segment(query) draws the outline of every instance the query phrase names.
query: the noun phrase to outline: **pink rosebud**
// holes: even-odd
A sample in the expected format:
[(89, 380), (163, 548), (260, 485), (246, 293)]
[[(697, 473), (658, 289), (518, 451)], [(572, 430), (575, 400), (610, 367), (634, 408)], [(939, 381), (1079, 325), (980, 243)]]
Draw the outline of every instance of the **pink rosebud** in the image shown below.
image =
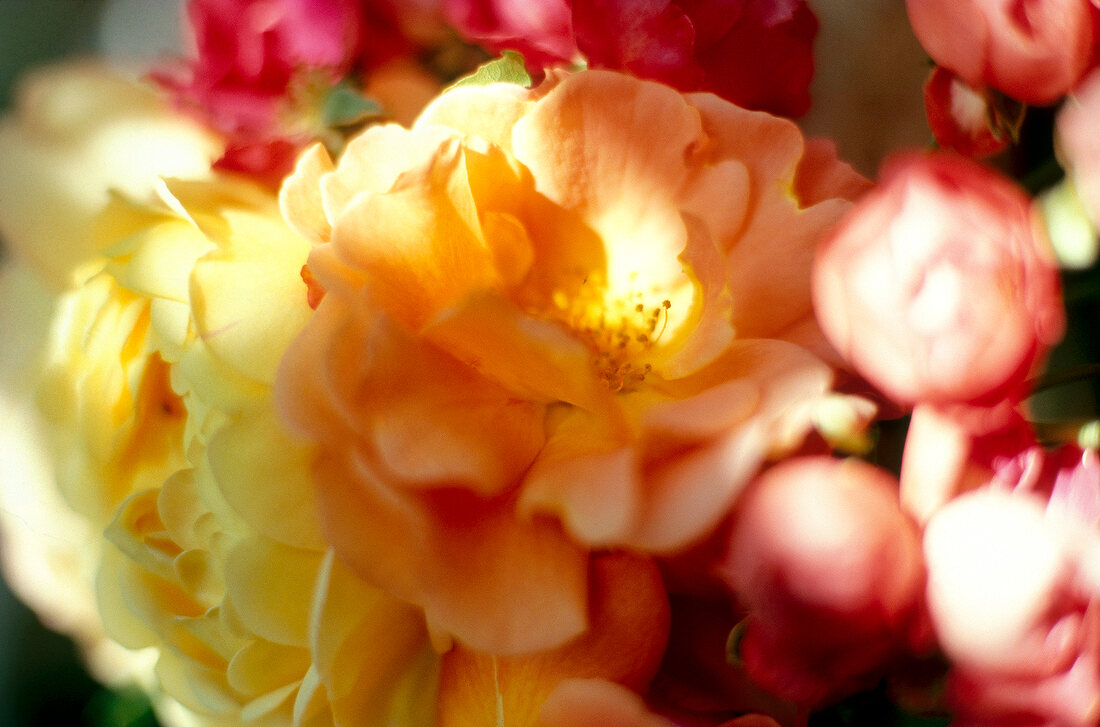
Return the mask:
[(1093, 45), (1093, 8), (1089, 0), (906, 0), (909, 17), (916, 36), (936, 63), (951, 70), (973, 87), (989, 85), (1025, 103), (1043, 105), (1055, 102), (1075, 85), (1087, 68)]
[(817, 317), (828, 339), (861, 375), (899, 403), (991, 403), (1022, 394), (1023, 383), (1051, 345), (1060, 340), (1065, 324), (1058, 274), (1044, 234), (1034, 222), (1029, 198), (1011, 182), (973, 161), (945, 152), (896, 158), (885, 167), (881, 186), (863, 198), (817, 251), (812, 289)]
[(729, 551), (721, 572), (751, 614), (740, 643), (740, 655), (750, 676), (777, 695), (808, 705), (819, 704), (828, 697), (856, 690), (874, 682), (912, 636), (924, 579), (917, 527), (899, 510), (896, 481), (885, 471), (858, 460), (841, 460), (822, 456), (788, 459), (762, 474), (743, 497), (733, 525)]
[(936, 67), (929, 76), (924, 86), (924, 100), (927, 119), (936, 141), (940, 146), (974, 158), (988, 157), (1004, 149), (1022, 120), (1022, 106), (1016, 105), (1015, 114), (1004, 115), (990, 89), (976, 89), (943, 67)]

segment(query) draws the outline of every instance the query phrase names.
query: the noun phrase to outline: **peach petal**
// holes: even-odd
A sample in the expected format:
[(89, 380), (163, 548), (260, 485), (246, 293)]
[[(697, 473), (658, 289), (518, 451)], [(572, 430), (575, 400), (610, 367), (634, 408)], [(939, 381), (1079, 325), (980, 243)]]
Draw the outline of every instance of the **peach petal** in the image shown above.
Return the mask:
[(387, 194), (360, 193), (348, 206), (333, 231), (333, 246), (340, 258), (367, 274), (376, 300), (393, 315), (417, 330), (441, 311), (455, 304), (467, 294), (495, 286), (498, 280), (491, 253), (482, 235), (478, 217), (465, 175), (462, 150), (455, 145), (447, 145), (426, 169), (408, 173), (414, 176)]
[[(729, 381), (744, 382), (707, 396), (730, 396), (734, 402), (744, 397), (756, 398), (755, 406), (741, 426), (735, 426), (693, 452), (685, 453), (666, 462), (654, 461), (647, 469), (645, 504), (635, 533), (629, 542), (634, 546), (666, 553), (684, 547), (718, 523), (756, 470), (785, 439), (799, 440), (812, 424), (810, 409), (800, 415), (798, 405), (825, 395), (833, 374), (827, 365), (796, 345), (774, 340), (737, 341), (723, 358), (698, 374), (700, 391)], [(757, 393), (753, 397), (745, 387), (754, 386)], [(660, 430), (655, 431), (655, 440), (660, 442)], [(734, 407), (746, 406), (744, 399)], [(658, 405), (655, 416), (662, 415)]]
[(540, 402), (567, 402), (592, 411), (605, 411), (614, 405), (606, 387), (597, 378), (589, 362), (591, 354), (587, 347), (562, 325), (530, 316), (498, 296), (480, 296), (434, 320), (421, 332), (424, 336), (517, 396)]
[(795, 190), (802, 207), (808, 207), (835, 198), (854, 200), (873, 187), (873, 183), (852, 169), (850, 165), (839, 160), (835, 142), (828, 139), (811, 139), (806, 141), (803, 154), (798, 164), (795, 182)]
[(574, 409), (559, 423), (525, 478), (518, 506), (519, 515), (526, 516), (539, 512), (555, 515), (575, 539), (591, 547), (599, 547), (622, 542), (633, 523), (639, 506), (638, 493), (640, 473), (635, 451), (607, 431), (604, 422), (581, 410)]
[(332, 160), (322, 144), (318, 142), (306, 149), (299, 158), (292, 173), (284, 181), (279, 192), (279, 204), (282, 215), (303, 237), (315, 245), (328, 241), (331, 235), (331, 224), (324, 209), (321, 188), (321, 178), (335, 169)]
[(646, 478), (647, 499), (636, 529), (627, 542), (631, 545), (651, 552), (671, 553), (686, 547), (719, 523), (751, 477), (763, 462), (768, 441), (760, 425), (750, 423), (718, 439), (694, 453), (682, 456), (662, 467), (652, 467)]
[(401, 175), (407, 170), (424, 166), (439, 152), (440, 147), (455, 136), (454, 130), (435, 127), (412, 132), (397, 125), (387, 124), (371, 127), (348, 143), (341, 155), (338, 167), (331, 173), (324, 175), (320, 181), (323, 206), (327, 220), (333, 225), (338, 225), (348, 204), (360, 193), (382, 194), (390, 191)]
[[(533, 172), (540, 192), (565, 208), (586, 210), (594, 217), (626, 205), (630, 209), (644, 213), (652, 198), (667, 198), (686, 178), (685, 154), (701, 141), (699, 118), (680, 94), (663, 85), (643, 82), (612, 72), (593, 71), (572, 75), (554, 88), (514, 127), (515, 156)], [(589, 103), (594, 96), (601, 99), (599, 106)], [(623, 134), (623, 129), (631, 129), (632, 135)]]
[[(517, 158), (531, 169), (538, 191), (565, 208), (580, 211), (592, 228), (602, 236), (608, 257), (607, 282), (612, 292), (647, 291), (649, 287), (665, 290), (687, 283), (676, 260), (686, 241), (686, 233), (674, 197), (688, 178), (687, 159), (703, 142), (698, 115), (676, 91), (659, 84), (642, 82), (614, 73), (594, 71), (573, 75), (551, 90), (515, 127), (513, 138)], [(604, 102), (594, 106), (588, 100), (597, 94)], [(680, 305), (672, 313), (680, 316)]]
[(730, 290), (734, 304), (732, 323), (739, 336), (745, 338), (771, 338), (788, 328), (814, 316), (810, 290), (811, 272), (817, 240), (840, 219), (851, 206), (846, 200), (831, 199), (799, 211), (796, 201), (790, 197), (770, 196), (761, 201), (751, 223), (729, 251), (727, 260)]
[(688, 94), (685, 98), (700, 114), (703, 129), (708, 138), (707, 156), (714, 159), (739, 159), (749, 170), (750, 210), (754, 209), (762, 197), (778, 193), (793, 196), (791, 189), (799, 159), (803, 153), (803, 137), (794, 123), (763, 112), (749, 111), (730, 104), (711, 94)]
[(512, 132), (516, 123), (528, 113), (533, 103), (529, 97), (529, 92), (516, 84), (495, 84), (488, 86), (455, 88), (438, 97), (424, 109), (414, 126), (416, 130), (431, 126), (439, 126), (451, 129), (460, 129), (469, 137), (485, 140), (512, 155)]
[(666, 645), (669, 623), (668, 600), (656, 566), (645, 557), (619, 552), (594, 558), (589, 577), (591, 585), (590, 628), (578, 638), (550, 651), (511, 656), (495, 656), (458, 645), (444, 656), (440, 685), (439, 704), (440, 727), (459, 727), (504, 723), (512, 727), (538, 724), (538, 713), (549, 694), (565, 679), (606, 679), (633, 690), (644, 690), (651, 680)]
[(439, 487), (464, 486), (479, 494), (492, 495), (512, 487), (545, 442), (542, 406), (518, 398), (460, 363), (380, 316), (365, 340), (348, 339), (348, 356), (366, 358), (366, 363), (350, 362), (357, 369), (364, 391), (360, 401), (351, 404), (357, 410), (351, 425), (360, 436), (366, 434), (379, 461), (391, 476), (412, 486)]
[(520, 523), (514, 516), (512, 503), (505, 499), (483, 500), (457, 491), (421, 497), (394, 494), (365, 462), (346, 456), (343, 460), (322, 459), (316, 477), (322, 491), (323, 518), (328, 539), (356, 573), (403, 599), (423, 605), (429, 622), (476, 648), (504, 654), (555, 646), (583, 631), (586, 624), (586, 553), (571, 543), (552, 523), (541, 520)]

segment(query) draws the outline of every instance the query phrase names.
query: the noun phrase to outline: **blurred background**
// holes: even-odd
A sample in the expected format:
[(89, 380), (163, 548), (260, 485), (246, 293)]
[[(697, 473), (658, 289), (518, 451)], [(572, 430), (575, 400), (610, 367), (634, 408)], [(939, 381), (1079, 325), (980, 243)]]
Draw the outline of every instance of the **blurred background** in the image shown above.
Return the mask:
[[(44, 727), (57, 725), (101, 727), (153, 727), (156, 723), (146, 698), (136, 691), (113, 692), (98, 684), (86, 671), (72, 641), (45, 628), (33, 612), (13, 594), (6, 583), (0, 578), (0, 727)], [(0, 114), (9, 111), (18, 79), (25, 69), (60, 59), (92, 55), (105, 56), (120, 63), (161, 56), (179, 50), (179, 2), (175, 0), (0, 0)], [(5, 466), (0, 476), (14, 476), (11, 469)]]

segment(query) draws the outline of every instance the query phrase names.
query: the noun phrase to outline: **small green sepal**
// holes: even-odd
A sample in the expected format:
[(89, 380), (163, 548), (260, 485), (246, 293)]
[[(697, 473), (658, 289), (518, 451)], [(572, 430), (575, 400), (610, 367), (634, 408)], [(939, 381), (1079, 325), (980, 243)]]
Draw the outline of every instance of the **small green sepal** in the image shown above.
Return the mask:
[(465, 86), (482, 86), (494, 83), (511, 83), (526, 87), (531, 87), (532, 80), (526, 68), (524, 57), (521, 53), (514, 51), (504, 51), (500, 57), (482, 65), (473, 73), (456, 81), (450, 88), (455, 88)]

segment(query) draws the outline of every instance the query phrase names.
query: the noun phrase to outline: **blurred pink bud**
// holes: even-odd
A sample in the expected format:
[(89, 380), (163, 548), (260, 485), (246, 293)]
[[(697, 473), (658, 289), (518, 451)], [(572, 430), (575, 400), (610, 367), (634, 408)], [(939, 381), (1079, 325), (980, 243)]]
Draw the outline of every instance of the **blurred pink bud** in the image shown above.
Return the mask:
[(976, 158), (988, 157), (1006, 148), (1022, 118), (1023, 107), (1017, 104), (1014, 115), (1010, 112), (1007, 117), (1003, 114), (992, 91), (988, 89), (976, 89), (945, 68), (937, 66), (930, 74), (924, 85), (924, 105), (929, 126), (940, 147), (953, 150), (965, 156)]
[(1011, 182), (980, 164), (947, 152), (896, 157), (884, 167), (882, 184), (859, 202), (818, 250), (813, 279), (814, 308), (827, 338), (864, 378), (899, 403), (988, 403), (1020, 395), (1026, 380), (1051, 345), (1061, 339), (1065, 323), (1058, 273), (1044, 233), (1034, 221), (1029, 198)]
[(783, 698), (810, 705), (873, 684), (893, 658), (905, 649), (915, 625), (925, 578), (916, 526), (899, 510), (896, 480), (887, 472), (859, 460), (840, 460), (822, 456), (789, 459), (764, 472), (743, 497), (733, 524), (729, 552), (720, 572), (750, 613), (740, 644), (740, 655), (751, 678)]
[(1086, 70), (1093, 47), (1093, 8), (1089, 0), (906, 0), (911, 25), (918, 39), (936, 63), (951, 70), (973, 87), (991, 86), (1025, 103), (1043, 105), (1053, 103), (1072, 88)]

